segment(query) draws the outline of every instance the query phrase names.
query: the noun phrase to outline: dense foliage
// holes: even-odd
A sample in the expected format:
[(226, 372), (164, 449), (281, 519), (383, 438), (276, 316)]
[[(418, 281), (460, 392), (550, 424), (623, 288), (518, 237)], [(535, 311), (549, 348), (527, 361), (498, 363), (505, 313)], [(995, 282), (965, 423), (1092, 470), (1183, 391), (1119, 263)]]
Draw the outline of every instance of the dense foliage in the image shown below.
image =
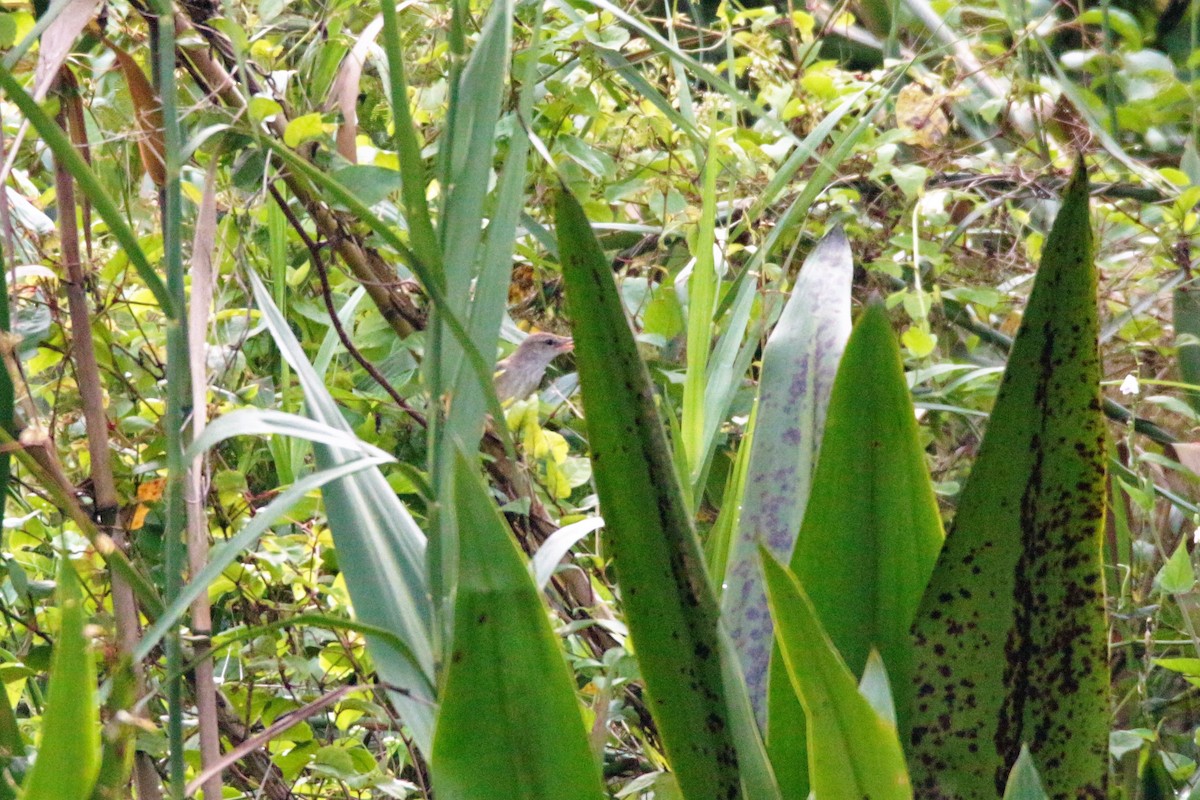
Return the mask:
[[(0, 797), (216, 797), (808, 797), (926, 797), (1200, 797), (1200, 625), (1192, 550), (1200, 537), (1200, 293), (1192, 283), (1200, 197), (1200, 6), (1186, 2), (890, 2), (657, 5), (606, 0), (386, 3), (263, 0), (259, 4), (69, 1), (0, 10), (3, 276), (0, 483), (4, 483), (0, 655)], [(493, 375), (532, 329), (572, 336), (529, 397), (495, 396)], [(1010, 634), (962, 648), (943, 614)], [(982, 672), (978, 716), (957, 712), (964, 664)], [(982, 757), (963, 731), (987, 730)]]

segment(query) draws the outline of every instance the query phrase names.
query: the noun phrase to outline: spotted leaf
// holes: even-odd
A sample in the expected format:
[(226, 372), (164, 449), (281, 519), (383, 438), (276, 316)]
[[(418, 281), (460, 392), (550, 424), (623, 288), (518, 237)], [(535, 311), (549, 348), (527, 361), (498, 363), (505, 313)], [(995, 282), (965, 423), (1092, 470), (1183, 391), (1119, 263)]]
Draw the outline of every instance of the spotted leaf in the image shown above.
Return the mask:
[(1047, 794), (1053, 800), (1105, 797), (1108, 728), (1107, 669), (1100, 551), (1106, 447), (1099, 391), (1097, 278), (1093, 260), (1086, 173), (1080, 162), (1055, 221), (980, 452), (913, 627), (916, 655), (910, 761), (916, 795), (931, 800), (990, 800), (1001, 795), (1024, 743), (1039, 767)]

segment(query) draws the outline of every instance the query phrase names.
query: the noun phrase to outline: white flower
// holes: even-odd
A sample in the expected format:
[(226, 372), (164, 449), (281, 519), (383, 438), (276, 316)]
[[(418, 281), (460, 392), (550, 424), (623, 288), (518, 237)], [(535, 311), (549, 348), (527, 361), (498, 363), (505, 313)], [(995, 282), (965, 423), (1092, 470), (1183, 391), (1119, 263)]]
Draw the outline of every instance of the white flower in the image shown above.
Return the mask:
[(1140, 385), (1137, 376), (1132, 373), (1126, 376), (1119, 388), (1120, 394), (1130, 396), (1140, 394)]

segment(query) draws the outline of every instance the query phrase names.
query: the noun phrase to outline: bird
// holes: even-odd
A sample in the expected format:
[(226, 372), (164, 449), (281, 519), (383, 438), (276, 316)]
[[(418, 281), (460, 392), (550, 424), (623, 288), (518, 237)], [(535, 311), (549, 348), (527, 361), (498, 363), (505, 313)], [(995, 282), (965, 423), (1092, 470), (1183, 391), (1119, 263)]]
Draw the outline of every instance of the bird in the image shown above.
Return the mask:
[(560, 355), (574, 349), (574, 343), (571, 338), (543, 332), (530, 335), (522, 341), (515, 352), (498, 362), (494, 382), (497, 396), (501, 403), (524, 399), (539, 387), (549, 364)]

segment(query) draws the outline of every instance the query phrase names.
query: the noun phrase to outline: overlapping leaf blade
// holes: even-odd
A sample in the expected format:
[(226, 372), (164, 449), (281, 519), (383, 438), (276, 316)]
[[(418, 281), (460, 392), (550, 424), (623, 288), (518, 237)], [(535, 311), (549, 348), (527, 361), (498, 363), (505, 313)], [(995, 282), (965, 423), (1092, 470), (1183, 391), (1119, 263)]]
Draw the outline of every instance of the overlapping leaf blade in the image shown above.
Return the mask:
[(841, 800), (845, 798), (869, 798), (873, 800), (911, 800), (913, 794), (895, 726), (881, 718), (859, 691), (857, 681), (822, 628), (814, 608), (797, 579), (764, 548), (760, 550), (770, 607), (776, 625), (775, 632), (790, 681), (806, 712), (810, 746), (808, 758), (813, 792), (818, 800)]
[(507, 527), (471, 462), (460, 453), (456, 459), (455, 498), (461, 547), (455, 610), (454, 641), (447, 667), (433, 751), (432, 772), (438, 797), (450, 800), (489, 800), (501, 797), (516, 800), (597, 799), (604, 797), (599, 771), (590, 751), (572, 680), (539, 594)]
[[(323, 485), (322, 493), (341, 569), (354, 579), (347, 581), (356, 617), (363, 622), (394, 632), (406, 645), (410, 653), (403, 653), (388, 642), (368, 635), (368, 646), (378, 672), (383, 681), (404, 691), (391, 691), (389, 695), (422, 752), (430, 752), (436, 703), (430, 687), (435, 686), (430, 606), (424, 570), (425, 537), (378, 468), (370, 468)], [(306, 359), (301, 348), (257, 275), (251, 275), (257, 305), (281, 352), (295, 372), (305, 393), (306, 413), (324, 425), (345, 431), (348, 439), (354, 435), (325, 386)], [(357, 451), (316, 442), (312, 443), (318, 467), (324, 470), (360, 457)]]
[[(847, 344), (830, 397), (822, 446), (805, 517), (790, 566), (812, 603), (824, 629), (853, 674), (860, 675), (872, 649), (878, 649), (890, 677), (901, 733), (908, 727), (912, 650), (909, 630), (944, 538), (938, 508), (925, 460), (898, 344), (882, 307), (873, 304), (864, 311)], [(804, 762), (804, 726), (783, 664), (777, 656), (772, 660), (768, 718), (768, 748), (776, 764), (791, 764), (777, 770), (783, 788), (792, 796), (807, 796), (807, 786), (799, 768)]]
[(1104, 796), (1107, 773), (1108, 683), (1100, 546), (1106, 447), (1099, 393), (1096, 291), (1086, 172), (1080, 162), (1047, 242), (1041, 265), (979, 455), (916, 620), (915, 704), (910, 748), (914, 784), (923, 798), (990, 799), (1002, 794), (1011, 769), (1025, 743), (1040, 766), (1047, 794), (1056, 800)]
[(651, 708), (684, 796), (692, 800), (741, 797), (739, 757), (751, 762), (761, 756), (761, 744), (746, 740), (746, 726), (737, 725), (741, 741), (735, 740), (738, 699), (727, 697), (716, 600), (706, 573), (698, 539), (682, 497), (679, 478), (657, 413), (650, 378), (641, 360), (610, 269), (577, 200), (564, 188), (559, 195), (557, 209), (558, 244), (574, 327), (576, 354), (598, 494), (633, 641), (651, 701)]
[(737, 649), (751, 697), (760, 721), (765, 721), (765, 702), (772, 634), (757, 553), (759, 543), (764, 543), (776, 557), (789, 561), (801, 525), (820, 446), (826, 408), (840, 358), (851, 329), (850, 296), (853, 265), (849, 244), (839, 227), (825, 237), (806, 260), (785, 307), (764, 351), (757, 422), (738, 531), (731, 550), (721, 602), (723, 618)]

